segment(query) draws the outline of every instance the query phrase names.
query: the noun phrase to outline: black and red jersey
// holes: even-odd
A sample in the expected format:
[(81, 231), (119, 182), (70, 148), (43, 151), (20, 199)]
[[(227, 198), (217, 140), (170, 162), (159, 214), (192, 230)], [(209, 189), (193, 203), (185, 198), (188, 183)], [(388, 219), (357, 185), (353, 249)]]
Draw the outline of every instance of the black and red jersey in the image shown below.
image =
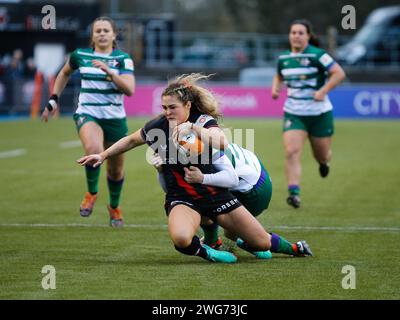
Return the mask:
[[(167, 200), (181, 200), (185, 199), (205, 201), (211, 200), (215, 197), (219, 198), (223, 193), (228, 192), (225, 188), (214, 187), (201, 184), (193, 184), (187, 183), (184, 179), (184, 167), (195, 166), (199, 168), (204, 174), (211, 174), (217, 172), (212, 164), (212, 148), (206, 145), (206, 149), (203, 153), (208, 151), (208, 157), (199, 157), (194, 161), (188, 162), (187, 159), (183, 159), (172, 139), (172, 129), (169, 128), (169, 123), (165, 116), (160, 116), (147, 122), (141, 131), (141, 135), (146, 142), (154, 151), (158, 153), (163, 160), (163, 164), (162, 168), (165, 180), (167, 192), (166, 196)], [(217, 121), (209, 115), (194, 114), (189, 116), (188, 121), (204, 127), (205, 128), (218, 127)]]

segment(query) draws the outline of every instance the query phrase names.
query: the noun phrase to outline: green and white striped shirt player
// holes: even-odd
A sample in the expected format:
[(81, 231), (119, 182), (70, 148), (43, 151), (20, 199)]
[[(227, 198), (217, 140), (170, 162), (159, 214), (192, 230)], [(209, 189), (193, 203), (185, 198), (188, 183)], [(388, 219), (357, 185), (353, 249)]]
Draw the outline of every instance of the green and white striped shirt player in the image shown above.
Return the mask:
[(69, 61), (71, 68), (75, 70), (79, 69), (81, 76), (81, 85), (78, 106), (76, 113), (81, 114), (88, 114), (96, 118), (103, 119), (120, 119), (126, 117), (123, 101), (123, 94), (105, 73), (100, 69), (92, 66), (92, 60), (99, 60), (107, 64), (114, 74), (133, 74), (134, 68), (133, 61), (128, 54), (120, 50), (115, 50), (110, 54), (103, 54), (94, 52), (93, 48), (87, 48), (83, 49), (79, 48), (72, 52)]
[[(239, 185), (230, 189), (231, 191), (246, 192), (252, 189), (257, 183), (261, 175), (262, 168), (259, 160), (256, 155), (252, 152), (239, 146), (238, 144), (231, 143), (223, 152), (227, 157), (232, 164), (239, 178)], [(208, 115), (201, 115), (194, 124), (198, 126), (204, 127), (207, 122), (211, 120), (215, 120), (214, 118)], [(213, 159), (215, 156), (219, 157), (222, 152), (214, 149)]]
[(254, 153), (248, 150), (243, 148), (236, 144), (231, 143), (225, 150), (225, 154), (231, 162), (239, 178), (239, 185), (236, 187), (230, 189), (231, 191), (246, 192), (252, 189), (257, 183), (260, 177), (262, 168), (258, 158)]
[(309, 44), (306, 49), (301, 53), (294, 53), (290, 51), (286, 51), (279, 56), (277, 72), (283, 79), (288, 88), (288, 97), (284, 105), (284, 111), (296, 115), (304, 116), (313, 115), (319, 115), (333, 109), (332, 105), (328, 96), (326, 95), (324, 101), (315, 101), (313, 97), (315, 92), (319, 90), (324, 85), (328, 75), (329, 70), (335, 63), (332, 57), (322, 49), (316, 47)]

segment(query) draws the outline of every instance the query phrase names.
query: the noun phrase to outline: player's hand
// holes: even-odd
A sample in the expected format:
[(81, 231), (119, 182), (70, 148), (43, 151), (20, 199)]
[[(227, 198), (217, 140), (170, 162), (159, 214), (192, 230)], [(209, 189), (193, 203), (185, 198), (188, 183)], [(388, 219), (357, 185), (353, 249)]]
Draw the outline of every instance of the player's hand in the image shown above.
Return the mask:
[(77, 160), (77, 163), (81, 165), (82, 166), (86, 165), (90, 165), (94, 167), (95, 168), (99, 166), (103, 163), (104, 159), (101, 155), (102, 154), (92, 154), (83, 157)]
[(317, 101), (323, 101), (325, 99), (326, 93), (324, 91), (320, 90), (319, 90), (315, 92), (314, 95), (314, 100)]
[(272, 90), (271, 96), (273, 100), (274, 99), (275, 100), (279, 98), (279, 90), (275, 89), (276, 90)]
[(47, 122), (48, 122), (49, 115), (54, 116), (55, 112), (58, 107), (58, 96), (54, 94), (49, 98), (49, 100), (41, 115), (41, 117), (42, 121)]
[(45, 107), (41, 115), (41, 120), (45, 122), (48, 122), (49, 113), (50, 113), (48, 109), (46, 108)]
[(180, 137), (184, 135), (189, 134), (192, 129), (194, 124), (190, 122), (187, 121), (177, 126), (173, 129), (173, 133), (172, 135), (173, 141), (178, 141)]
[(191, 166), (188, 168), (184, 168), (185, 173), (184, 180), (189, 183), (202, 183), (204, 179), (204, 175), (203, 174), (198, 167)]
[(92, 65), (97, 68), (101, 69), (103, 71), (108, 75), (111, 76), (112, 74), (111, 70), (108, 66), (108, 65), (103, 62), (99, 60), (92, 60)]
[(162, 171), (163, 160), (162, 159), (159, 155), (158, 153), (153, 153), (151, 157), (150, 156), (150, 161), (153, 166), (160, 172)]

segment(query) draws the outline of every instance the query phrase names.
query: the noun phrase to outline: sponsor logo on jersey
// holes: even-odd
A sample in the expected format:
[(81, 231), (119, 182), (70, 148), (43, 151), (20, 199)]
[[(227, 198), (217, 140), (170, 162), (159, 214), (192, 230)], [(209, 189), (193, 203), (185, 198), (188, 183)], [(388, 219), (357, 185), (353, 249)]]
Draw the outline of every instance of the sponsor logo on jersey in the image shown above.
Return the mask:
[(320, 63), (326, 67), (333, 62), (332, 56), (331, 58), (327, 53), (323, 54), (319, 59)]
[(213, 210), (214, 212), (218, 212), (219, 213), (224, 211), (232, 206), (233, 206), (238, 203), (238, 200), (235, 198)]
[(185, 201), (177, 200), (176, 201), (172, 201), (170, 205), (171, 206), (179, 205), (180, 204), (184, 204), (190, 207), (193, 207), (193, 204), (190, 203)]
[(214, 119), (211, 116), (207, 115), (202, 115), (196, 120), (195, 124), (197, 125), (204, 126), (208, 121)]
[(134, 70), (134, 66), (133, 61), (132, 59), (124, 59), (124, 63), (125, 69), (133, 71)]

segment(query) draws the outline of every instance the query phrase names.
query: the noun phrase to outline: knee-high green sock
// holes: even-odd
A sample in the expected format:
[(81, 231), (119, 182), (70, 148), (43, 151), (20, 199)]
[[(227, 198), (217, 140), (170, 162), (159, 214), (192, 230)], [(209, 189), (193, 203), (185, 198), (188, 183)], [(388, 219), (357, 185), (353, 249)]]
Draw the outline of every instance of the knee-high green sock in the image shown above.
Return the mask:
[(110, 206), (115, 209), (119, 206), (120, 199), (124, 178), (120, 180), (114, 181), (116, 180), (111, 180), (108, 176), (107, 181), (109, 192), (109, 198)]
[(202, 230), (203, 228), (204, 236), (204, 244), (209, 245), (215, 245), (218, 239), (218, 224), (214, 222), (210, 225), (201, 225)]
[(98, 184), (100, 173), (100, 166), (99, 166), (95, 168), (93, 166), (87, 165), (85, 166), (86, 178), (88, 190), (91, 194), (96, 194), (98, 191)]
[(291, 243), (284, 238), (276, 234), (272, 233), (271, 234), (271, 247), (270, 252), (282, 253), (291, 255), (295, 255), (295, 251), (292, 243)]

